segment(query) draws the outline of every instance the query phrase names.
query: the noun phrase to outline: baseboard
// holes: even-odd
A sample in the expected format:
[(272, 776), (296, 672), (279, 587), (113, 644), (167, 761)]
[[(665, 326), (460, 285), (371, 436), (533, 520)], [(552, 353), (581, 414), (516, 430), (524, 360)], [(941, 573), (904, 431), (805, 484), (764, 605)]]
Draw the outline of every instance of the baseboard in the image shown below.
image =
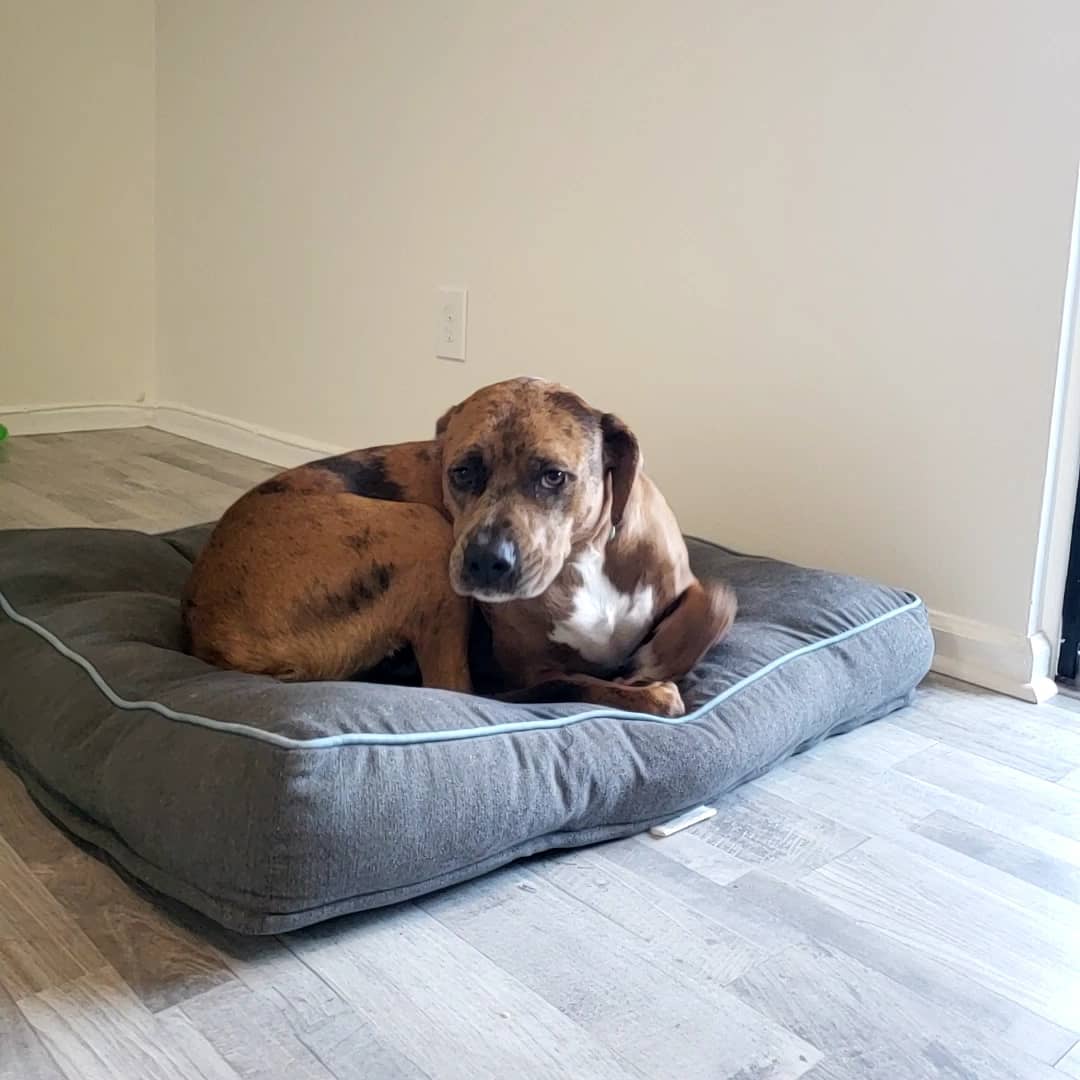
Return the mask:
[(0, 421), (12, 436), (150, 426), (225, 450), (279, 466), (290, 467), (307, 462), (318, 456), (339, 453), (349, 448), (309, 440), (291, 433), (281, 432), (173, 402), (163, 402), (156, 404), (103, 402), (0, 406)]
[(308, 440), (290, 433), (281, 432), (176, 403), (162, 402), (154, 408), (149, 423), (155, 428), (192, 439), (215, 447), (282, 467), (292, 467), (307, 462), (318, 456), (340, 453), (348, 448)]
[(1051, 676), (1052, 652), (1049, 641), (1043, 633), (1026, 636), (988, 624), (942, 612), (930, 610), (929, 616), (935, 639), (934, 671), (1033, 703), (1042, 703), (1057, 694), (1057, 686)]
[(133, 402), (127, 403), (100, 402), (96, 403), (57, 403), (37, 405), (8, 406), (0, 405), (0, 421), (13, 436), (99, 430), (145, 426), (149, 424), (152, 410), (145, 405)]

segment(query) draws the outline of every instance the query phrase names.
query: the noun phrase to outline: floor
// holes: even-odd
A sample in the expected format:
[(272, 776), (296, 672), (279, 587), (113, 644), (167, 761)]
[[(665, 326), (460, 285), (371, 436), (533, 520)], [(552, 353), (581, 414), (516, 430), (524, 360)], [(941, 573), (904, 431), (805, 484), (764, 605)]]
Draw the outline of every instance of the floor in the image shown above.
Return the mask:
[[(4, 1080), (148, 1080), (189, 1077), (223, 1080), (642, 1078), (733, 1080), (886, 1080), (1080, 1077), (1080, 715), (1051, 706), (1030, 706), (932, 678), (914, 707), (815, 749), (724, 799), (716, 819), (667, 840), (635, 839), (528, 861), (431, 898), (275, 939), (241, 939), (134, 891), (44, 820), (13, 776), (0, 766), (0, 1077)], [(168, 527), (212, 517), (271, 468), (152, 430), (11, 438), (0, 450), (0, 525)]]
[(1080, 686), (1075, 681), (1058, 679), (1058, 686), (1059, 693), (1055, 701), (1055, 706), (1075, 712), (1080, 712)]

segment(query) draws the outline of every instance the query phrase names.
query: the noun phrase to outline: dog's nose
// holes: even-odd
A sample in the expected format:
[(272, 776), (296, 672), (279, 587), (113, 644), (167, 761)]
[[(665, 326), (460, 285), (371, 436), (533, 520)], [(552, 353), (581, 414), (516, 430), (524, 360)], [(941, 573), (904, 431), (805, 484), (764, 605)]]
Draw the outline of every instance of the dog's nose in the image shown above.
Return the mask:
[(467, 545), (464, 555), (465, 570), (471, 583), (482, 588), (491, 588), (504, 586), (511, 580), (517, 567), (518, 559), (518, 550), (513, 541), (505, 537), (488, 538), (487, 534), (479, 534)]

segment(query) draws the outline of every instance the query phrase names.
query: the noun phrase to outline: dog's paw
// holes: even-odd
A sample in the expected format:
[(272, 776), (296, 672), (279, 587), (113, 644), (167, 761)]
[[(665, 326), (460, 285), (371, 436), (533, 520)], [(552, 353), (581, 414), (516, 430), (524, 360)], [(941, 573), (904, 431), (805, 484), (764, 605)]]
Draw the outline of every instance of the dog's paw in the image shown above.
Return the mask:
[(647, 697), (648, 704), (642, 710), (658, 716), (669, 718), (675, 718), (683, 716), (687, 710), (677, 686), (672, 682), (655, 682), (642, 690), (643, 695)]

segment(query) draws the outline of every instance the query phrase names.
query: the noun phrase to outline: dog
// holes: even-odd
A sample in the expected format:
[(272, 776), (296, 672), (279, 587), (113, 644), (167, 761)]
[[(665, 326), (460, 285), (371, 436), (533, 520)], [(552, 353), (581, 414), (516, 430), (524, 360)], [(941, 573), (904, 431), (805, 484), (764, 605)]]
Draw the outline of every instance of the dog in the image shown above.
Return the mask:
[(686, 711), (676, 684), (727, 631), (737, 613), (734, 592), (722, 582), (700, 582), (691, 571), (685, 543), (669, 505), (642, 469), (638, 440), (617, 416), (595, 410), (566, 386), (520, 377), (481, 389), (438, 419), (433, 440), (354, 451), (285, 471), (245, 494), (225, 513), (194, 565), (182, 599), (183, 618), (193, 654), (215, 665), (290, 680), (341, 679), (372, 668), (404, 645), (412, 647), (424, 686), (467, 692), (473, 688), (467, 654), (473, 604), (487, 621), (504, 701), (576, 701), (671, 717)]

